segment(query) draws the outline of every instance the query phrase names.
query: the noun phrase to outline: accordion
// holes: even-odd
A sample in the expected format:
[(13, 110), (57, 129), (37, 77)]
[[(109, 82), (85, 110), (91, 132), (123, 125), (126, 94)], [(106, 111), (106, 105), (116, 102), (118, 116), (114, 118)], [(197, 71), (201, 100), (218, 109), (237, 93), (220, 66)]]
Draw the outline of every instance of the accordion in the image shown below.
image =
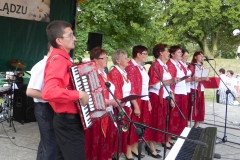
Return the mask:
[(89, 96), (89, 101), (87, 105), (83, 106), (81, 104), (80, 100), (77, 101), (77, 105), (79, 109), (79, 112), (84, 129), (86, 129), (90, 127), (94, 122), (94, 118), (99, 118), (106, 114), (105, 104), (105, 100), (101, 84), (100, 84), (98, 76), (98, 70), (96, 66), (94, 61), (90, 61), (90, 62), (83, 63), (74, 65), (70, 67), (70, 69), (72, 81), (76, 90), (77, 90), (85, 91)]

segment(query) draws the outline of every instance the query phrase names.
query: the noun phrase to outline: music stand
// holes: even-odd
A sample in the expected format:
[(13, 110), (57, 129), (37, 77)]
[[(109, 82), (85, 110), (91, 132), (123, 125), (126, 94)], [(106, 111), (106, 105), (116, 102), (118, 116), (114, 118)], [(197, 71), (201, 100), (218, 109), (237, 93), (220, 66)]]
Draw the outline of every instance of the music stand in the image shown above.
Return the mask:
[(209, 77), (209, 81), (203, 81), (202, 83), (204, 87), (204, 88), (209, 89), (215, 89), (219, 88), (220, 80), (220, 78), (216, 77)]
[(219, 144), (227, 142), (240, 145), (240, 143), (238, 143), (230, 141), (227, 140), (226, 131), (227, 116), (228, 102), (228, 94), (231, 94), (235, 99), (235, 96), (233, 94), (222, 79), (216, 71), (211, 64), (207, 58), (206, 60), (210, 66), (219, 78), (226, 88), (226, 102), (225, 117), (224, 132), (223, 138), (222, 139), (218, 137), (216, 138), (221, 139), (221, 141), (216, 143), (217, 144)]

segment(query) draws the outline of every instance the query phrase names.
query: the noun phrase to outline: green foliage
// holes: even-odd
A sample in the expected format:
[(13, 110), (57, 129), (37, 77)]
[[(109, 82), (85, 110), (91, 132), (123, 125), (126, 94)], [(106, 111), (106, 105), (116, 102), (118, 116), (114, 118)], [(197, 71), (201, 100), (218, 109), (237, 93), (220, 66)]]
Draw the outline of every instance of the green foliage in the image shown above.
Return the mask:
[[(183, 39), (187, 39), (198, 44), (202, 50), (204, 50), (206, 54), (214, 56), (220, 54), (217, 52), (222, 51), (226, 52), (229, 50), (218, 46), (223, 46), (222, 40), (227, 43), (228, 47), (230, 45), (234, 47), (236, 46), (236, 40), (239, 40), (239, 37), (234, 37), (232, 33), (234, 29), (239, 28), (240, 16), (240, 5), (238, 1), (226, 1), (223, 4), (221, 0), (172, 0), (167, 3), (166, 8), (164, 12), (160, 18), (165, 18), (166, 23), (167, 25), (163, 27), (166, 32), (174, 34), (179, 41)], [(170, 14), (172, 16), (166, 16)], [(237, 39), (233, 41), (233, 39)]]
[(148, 27), (152, 13), (152, 5), (149, 5), (148, 2), (152, 2), (149, 4), (153, 4), (153, 1), (149, 0), (136, 1), (134, 0), (106, 0), (102, 1), (96, 0), (92, 0), (85, 3), (79, 4), (79, 7), (82, 11), (78, 13), (77, 20), (78, 18), (77, 28), (77, 32), (80, 32), (79, 36), (83, 35), (79, 40), (77, 46), (77, 54), (82, 55), (85, 51), (86, 47), (86, 42), (87, 38), (84, 36), (88, 32), (100, 32), (104, 34), (103, 41), (103, 48), (110, 53), (117, 49), (125, 49), (129, 54), (133, 45), (140, 44), (146, 45), (144, 37), (142, 35)]
[(167, 43), (169, 46), (177, 44), (187, 48), (192, 52), (199, 49), (204, 50), (205, 54), (215, 57), (221, 57), (232, 58), (233, 54), (227, 54), (235, 52), (240, 40), (240, 36), (233, 36), (232, 31), (237, 28), (239, 28), (240, 20), (240, 4), (238, 0), (182, 0), (129, 0), (90, 0), (84, 3), (80, 3), (78, 6), (80, 10), (77, 15), (77, 24), (76, 28), (77, 36), (77, 40), (75, 52), (75, 58), (80, 59), (84, 57), (88, 52), (86, 53), (88, 32), (98, 32), (103, 33), (103, 48), (110, 54), (117, 49), (125, 49), (130, 56), (132, 46), (140, 44), (147, 46), (150, 53), (154, 45), (158, 43)]

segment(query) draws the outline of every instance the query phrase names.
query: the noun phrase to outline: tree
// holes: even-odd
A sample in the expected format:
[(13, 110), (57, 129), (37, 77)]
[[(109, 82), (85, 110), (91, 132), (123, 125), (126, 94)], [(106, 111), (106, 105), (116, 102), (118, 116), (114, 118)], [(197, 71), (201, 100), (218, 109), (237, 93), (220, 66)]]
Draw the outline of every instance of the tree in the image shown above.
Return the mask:
[[(221, 47), (218, 46), (236, 46), (236, 41), (239, 40), (239, 37), (234, 37), (232, 33), (234, 29), (239, 28), (240, 20), (240, 5), (238, 0), (228, 0), (224, 1), (218, 0), (172, 0), (165, 4), (164, 13), (157, 18), (164, 19), (164, 24), (162, 24), (162, 29), (167, 33), (168, 37), (179, 41), (179, 42), (187, 40), (193, 41), (199, 45), (206, 55), (217, 56), (220, 48), (222, 51), (226, 51), (226, 48)], [(171, 37), (171, 34), (175, 36)]]
[(150, 46), (151, 43), (149, 43), (154, 37), (151, 31), (151, 19), (154, 14), (154, 8), (159, 7), (155, 5), (155, 0), (106, 0), (102, 1), (96, 0), (92, 0), (78, 5), (81, 10), (78, 14), (77, 19), (77, 39), (78, 39), (76, 47), (75, 56), (80, 57), (86, 52), (87, 32), (99, 32), (103, 33), (103, 48), (110, 53), (117, 49), (125, 49), (129, 53), (130, 53), (132, 46), (138, 44), (144, 44), (142, 45)]

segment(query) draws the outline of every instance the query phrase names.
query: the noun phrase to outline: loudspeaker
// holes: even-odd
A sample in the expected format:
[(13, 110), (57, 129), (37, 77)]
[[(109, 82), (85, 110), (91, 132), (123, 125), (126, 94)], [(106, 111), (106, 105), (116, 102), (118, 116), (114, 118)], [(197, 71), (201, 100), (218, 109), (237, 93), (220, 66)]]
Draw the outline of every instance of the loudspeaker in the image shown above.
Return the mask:
[(26, 96), (26, 90), (24, 89), (15, 89), (14, 92), (13, 110), (13, 116), (14, 120), (15, 120), (23, 124), (23, 123), (32, 122), (36, 121), (34, 113), (34, 103), (33, 98)]
[(93, 48), (98, 47), (102, 47), (102, 40), (103, 34), (101, 33), (93, 32), (89, 32), (88, 35), (87, 47), (87, 51), (91, 51)]

